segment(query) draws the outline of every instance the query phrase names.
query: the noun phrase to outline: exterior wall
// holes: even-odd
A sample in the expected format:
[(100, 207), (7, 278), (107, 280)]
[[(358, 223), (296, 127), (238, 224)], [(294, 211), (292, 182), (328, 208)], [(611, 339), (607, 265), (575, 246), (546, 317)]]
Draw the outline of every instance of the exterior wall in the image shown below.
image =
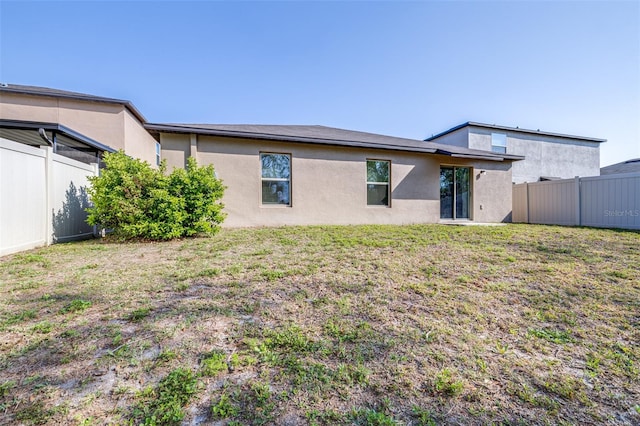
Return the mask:
[(471, 178), (472, 194), (471, 220), (478, 222), (511, 222), (512, 197), (511, 162), (500, 162), (458, 159), (446, 156), (432, 156), (436, 161), (438, 173), (434, 179), (431, 175), (426, 183), (435, 186), (439, 191), (439, 166), (460, 166), (472, 168)]
[[(280, 142), (264, 142), (234, 138), (198, 136), (196, 158), (199, 164), (213, 164), (218, 175), (227, 187), (223, 201), (228, 216), (224, 224), (229, 227), (328, 224), (390, 224), (435, 223), (440, 221), (440, 204), (439, 175), (441, 164), (474, 167), (472, 185), (474, 189), (472, 214), (475, 221), (498, 222), (509, 220), (511, 208), (511, 164), (454, 159), (450, 157), (379, 150)], [(291, 206), (261, 205), (260, 152), (282, 153), (291, 154)], [(391, 207), (367, 206), (366, 193), (366, 159), (391, 160)], [(161, 134), (163, 154), (170, 168), (183, 166), (191, 148), (191, 134), (166, 134)], [(485, 170), (486, 174), (480, 176), (480, 170)]]
[(58, 109), (58, 103), (57, 99), (47, 97), (31, 96), (27, 96), (3, 92), (0, 95), (0, 119), (9, 119), (48, 122), (57, 123), (59, 118)]
[[(162, 159), (166, 161), (168, 171), (170, 171), (174, 168), (182, 168), (186, 167), (187, 159), (190, 155), (190, 135), (169, 133), (160, 133), (161, 155)], [(219, 164), (213, 164), (216, 166)]]
[(507, 135), (507, 154), (526, 156), (524, 161), (513, 162), (513, 183), (532, 182), (539, 181), (541, 176), (567, 179), (577, 176), (598, 176), (600, 172), (599, 164), (600, 158), (599, 143), (541, 135), (539, 136), (531, 134), (508, 131), (503, 131), (480, 128), (471, 128), (469, 134), (469, 148), (491, 151), (491, 133), (502, 133)]
[(58, 108), (59, 118), (57, 123), (64, 125), (80, 133), (115, 149), (126, 149), (124, 127), (124, 106), (115, 104), (107, 104), (63, 99), (58, 100)]
[(125, 142), (124, 149), (127, 154), (131, 156), (149, 162), (152, 166), (156, 166), (156, 141), (143, 126), (138, 119), (125, 108), (123, 111), (124, 121), (124, 140)]
[(431, 142), (437, 143), (456, 146), (467, 148), (470, 148), (469, 143), (469, 127), (464, 127), (457, 130), (442, 136)]
[(124, 149), (124, 106), (115, 104), (100, 103), (39, 96), (2, 93), (0, 97), (0, 119), (7, 119), (59, 123), (95, 140), (116, 149)]

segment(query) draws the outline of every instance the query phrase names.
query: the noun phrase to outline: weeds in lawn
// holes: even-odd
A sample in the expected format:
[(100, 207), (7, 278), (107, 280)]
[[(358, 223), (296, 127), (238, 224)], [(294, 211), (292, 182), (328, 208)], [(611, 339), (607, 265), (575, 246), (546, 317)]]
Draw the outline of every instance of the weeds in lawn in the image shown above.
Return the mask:
[(50, 322), (45, 320), (38, 323), (33, 326), (32, 329), (33, 332), (43, 334), (47, 334), (54, 330), (55, 325), (54, 324)]
[(526, 332), (528, 336), (532, 336), (546, 340), (553, 343), (561, 344), (574, 342), (574, 340), (571, 336), (567, 331), (563, 331), (546, 329), (530, 329)]
[(68, 313), (77, 313), (82, 312), (91, 306), (92, 302), (80, 299), (76, 299), (71, 302), (63, 307), (59, 312), (63, 314)]
[(464, 383), (462, 381), (454, 379), (453, 374), (449, 369), (443, 369), (435, 376), (434, 387), (436, 392), (442, 394), (449, 396), (456, 396), (463, 392), (464, 387)]
[(178, 358), (179, 356), (177, 352), (169, 349), (165, 350), (164, 350), (158, 354), (157, 360), (163, 362), (169, 362), (173, 360)]
[(418, 406), (413, 406), (412, 411), (417, 420), (419, 426), (437, 426), (436, 420), (434, 419), (433, 414), (430, 410), (424, 409)]
[(7, 382), (0, 383), (0, 397), (6, 397), (9, 393), (11, 389), (15, 388), (16, 384), (14, 381), (5, 381)]
[(140, 321), (149, 316), (152, 310), (148, 307), (144, 307), (135, 310), (131, 312), (127, 315), (127, 320), (137, 322), (135, 321)]
[(35, 310), (31, 309), (26, 310), (13, 314), (9, 315), (5, 320), (0, 321), (0, 330), (12, 325), (17, 324), (36, 318), (37, 315)]
[(522, 384), (520, 385), (510, 385), (507, 389), (508, 393), (514, 394), (521, 400), (533, 406), (543, 408), (549, 411), (550, 413), (555, 415), (559, 407), (559, 403), (545, 395), (537, 393), (535, 390), (526, 384)]
[(160, 425), (178, 425), (185, 415), (184, 408), (197, 391), (197, 379), (191, 370), (187, 369), (175, 369), (164, 378), (160, 382), (156, 388), (146, 388), (137, 395), (140, 401), (134, 409), (133, 417), (142, 420), (143, 424), (151, 426)]
[(358, 425), (369, 426), (397, 426), (400, 424), (396, 420), (386, 414), (382, 412), (377, 411), (373, 409), (356, 409), (352, 411), (351, 416), (350, 416), (354, 424)]
[(509, 344), (507, 343), (503, 343), (499, 341), (497, 342), (496, 343), (495, 348), (498, 354), (502, 355), (506, 354), (509, 350)]
[(217, 401), (211, 407), (211, 411), (214, 419), (218, 420), (231, 418), (237, 416), (239, 412), (239, 409), (237, 405), (231, 401), (230, 397), (224, 392)]
[(228, 366), (226, 360), (226, 354), (221, 351), (214, 351), (204, 358), (201, 364), (201, 374), (205, 376), (215, 377), (220, 373), (228, 370)]

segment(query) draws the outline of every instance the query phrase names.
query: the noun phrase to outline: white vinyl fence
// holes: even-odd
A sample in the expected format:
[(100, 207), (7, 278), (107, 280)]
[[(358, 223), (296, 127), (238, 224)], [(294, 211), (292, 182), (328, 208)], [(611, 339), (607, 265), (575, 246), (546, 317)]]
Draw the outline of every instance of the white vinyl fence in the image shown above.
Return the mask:
[(90, 206), (86, 190), (89, 176), (98, 175), (98, 165), (88, 165), (53, 153), (50, 147), (34, 147), (0, 138), (0, 256), (44, 245), (89, 237), (94, 234), (94, 228), (85, 223), (86, 215), (85, 209)]
[(634, 229), (640, 229), (640, 172), (629, 174), (610, 175), (531, 183), (513, 185), (513, 198), (512, 221), (525, 223), (566, 225)]

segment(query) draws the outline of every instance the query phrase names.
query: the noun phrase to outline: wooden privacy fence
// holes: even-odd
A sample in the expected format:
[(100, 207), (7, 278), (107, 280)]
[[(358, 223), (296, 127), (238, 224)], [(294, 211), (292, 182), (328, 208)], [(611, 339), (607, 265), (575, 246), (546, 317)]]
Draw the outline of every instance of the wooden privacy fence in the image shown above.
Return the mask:
[(526, 223), (635, 229), (640, 229), (640, 173), (623, 174), (589, 177), (552, 181), (519, 184), (513, 185), (513, 198), (512, 221)]
[(0, 256), (44, 245), (89, 237), (94, 234), (94, 229), (85, 222), (87, 215), (85, 209), (90, 206), (86, 190), (89, 176), (94, 176), (99, 173), (97, 164), (85, 164), (54, 153), (50, 147), (34, 147), (0, 138)]

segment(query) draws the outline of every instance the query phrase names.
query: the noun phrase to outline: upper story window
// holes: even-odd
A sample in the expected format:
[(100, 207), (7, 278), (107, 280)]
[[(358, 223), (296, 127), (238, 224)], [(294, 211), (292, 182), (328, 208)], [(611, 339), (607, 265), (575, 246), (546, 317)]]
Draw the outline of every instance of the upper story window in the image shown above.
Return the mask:
[(367, 160), (367, 205), (388, 206), (390, 205), (390, 161), (380, 160)]
[(156, 165), (159, 166), (161, 162), (161, 144), (158, 142), (156, 142), (155, 150), (156, 154)]
[(491, 133), (492, 151), (498, 153), (506, 153), (507, 149), (507, 138), (506, 134), (496, 133)]
[(262, 204), (268, 205), (272, 204), (287, 205), (291, 205), (291, 157), (289, 154), (269, 153), (260, 153), (261, 164)]

